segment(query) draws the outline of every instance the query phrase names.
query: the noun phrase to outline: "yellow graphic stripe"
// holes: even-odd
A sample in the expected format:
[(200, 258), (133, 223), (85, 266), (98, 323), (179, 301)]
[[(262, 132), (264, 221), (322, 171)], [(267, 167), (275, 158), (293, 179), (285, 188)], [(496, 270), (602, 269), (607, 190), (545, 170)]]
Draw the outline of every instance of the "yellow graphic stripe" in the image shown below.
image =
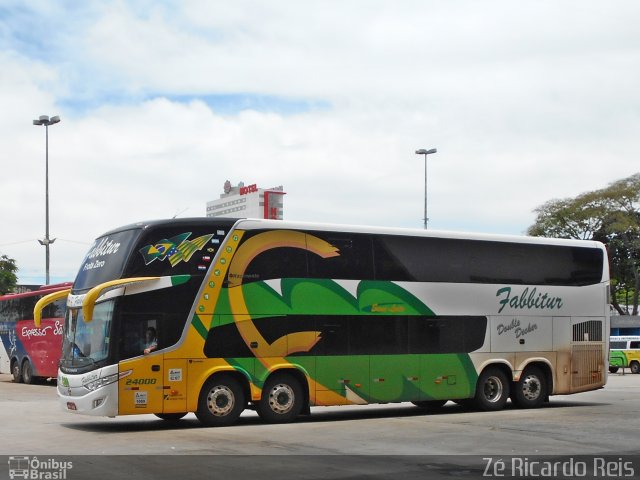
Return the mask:
[(308, 250), (324, 258), (334, 257), (339, 255), (338, 249), (332, 245), (316, 237), (295, 231), (276, 230), (262, 233), (246, 241), (237, 252), (233, 259), (233, 262), (229, 270), (229, 287), (241, 285), (244, 273), (247, 267), (254, 258), (264, 252), (275, 248), (286, 247), (296, 248)]
[[(204, 326), (207, 330), (211, 328), (212, 315), (219, 297), (224, 279), (231, 259), (238, 245), (245, 232), (236, 229), (224, 245), (224, 249), (220, 253), (208, 279), (199, 301), (196, 313), (198, 314)], [(208, 325), (205, 321), (204, 317), (209, 317)]]
[[(270, 249), (285, 247), (298, 248), (308, 250), (324, 258), (334, 257), (339, 255), (338, 249), (327, 242), (316, 237), (299, 232), (279, 230), (261, 233), (246, 241), (237, 251), (229, 268), (229, 287), (228, 291), (231, 310), (238, 330), (245, 342), (268, 371), (272, 371), (277, 366), (294, 366), (283, 357), (296, 352), (307, 352), (319, 341), (320, 332), (315, 331), (297, 332), (281, 337), (272, 343), (267, 342), (256, 327), (250, 316), (244, 297), (242, 286), (242, 280), (247, 267), (256, 256)], [(308, 377), (309, 385), (311, 392), (318, 392), (315, 404), (337, 404), (345, 402), (345, 398), (336, 392), (332, 391), (316, 382), (313, 378)], [(258, 346), (251, 347), (251, 343)]]

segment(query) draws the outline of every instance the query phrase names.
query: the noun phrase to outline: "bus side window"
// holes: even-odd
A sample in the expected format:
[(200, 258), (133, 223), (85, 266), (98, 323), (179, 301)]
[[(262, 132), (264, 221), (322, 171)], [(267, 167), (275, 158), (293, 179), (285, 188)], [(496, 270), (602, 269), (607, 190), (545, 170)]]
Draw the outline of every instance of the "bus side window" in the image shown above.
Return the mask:
[[(307, 253), (304, 249), (282, 246), (264, 251), (251, 260), (243, 274), (243, 278), (239, 279), (241, 284), (246, 284), (251, 282), (285, 278), (304, 278), (308, 277), (307, 263)], [(259, 235), (264, 232), (257, 232), (259, 233), (245, 236), (243, 243)], [(228, 277), (224, 281), (226, 282), (230, 281)]]
[(373, 251), (375, 274), (375, 280), (381, 280), (404, 281), (414, 281), (416, 280), (410, 271), (409, 267), (401, 256), (412, 254), (403, 248), (399, 248), (396, 244), (402, 241), (390, 236), (379, 236), (373, 238)]
[(372, 244), (370, 236), (358, 234), (346, 234), (318, 232), (308, 232), (306, 235), (320, 238), (336, 248), (339, 255), (325, 258), (312, 254), (308, 254), (309, 276), (313, 278), (374, 280)]
[(347, 316), (337, 316), (333, 317), (317, 317), (316, 330), (321, 331), (320, 340), (317, 345), (317, 353), (320, 355), (347, 355), (349, 352), (349, 324)]
[(349, 316), (349, 355), (394, 354), (408, 354), (408, 317), (404, 316), (356, 316)]
[(632, 349), (640, 349), (640, 341), (633, 341), (629, 342), (629, 348)]

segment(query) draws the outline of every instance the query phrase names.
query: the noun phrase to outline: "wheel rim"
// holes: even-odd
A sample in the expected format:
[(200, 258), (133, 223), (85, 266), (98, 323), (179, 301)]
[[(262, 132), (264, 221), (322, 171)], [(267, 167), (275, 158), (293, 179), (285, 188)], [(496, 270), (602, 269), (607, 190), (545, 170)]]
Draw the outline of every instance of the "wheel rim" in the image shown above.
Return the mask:
[(14, 364), (12, 372), (13, 374), (14, 379), (17, 380), (20, 378), (20, 368), (18, 364)]
[(500, 401), (503, 395), (503, 386), (502, 382), (497, 376), (488, 377), (484, 385), (484, 396), (488, 402), (493, 403)]
[(532, 401), (538, 400), (542, 389), (541, 381), (538, 377), (533, 375), (529, 375), (523, 380), (522, 385), (522, 393), (525, 399)]
[(235, 405), (235, 398), (233, 392), (229, 387), (222, 385), (214, 387), (210, 390), (207, 396), (207, 408), (214, 416), (223, 417), (229, 414), (233, 409)]
[(291, 411), (295, 403), (295, 395), (293, 390), (289, 385), (283, 384), (277, 384), (269, 391), (269, 405), (272, 411), (278, 414), (285, 414)]

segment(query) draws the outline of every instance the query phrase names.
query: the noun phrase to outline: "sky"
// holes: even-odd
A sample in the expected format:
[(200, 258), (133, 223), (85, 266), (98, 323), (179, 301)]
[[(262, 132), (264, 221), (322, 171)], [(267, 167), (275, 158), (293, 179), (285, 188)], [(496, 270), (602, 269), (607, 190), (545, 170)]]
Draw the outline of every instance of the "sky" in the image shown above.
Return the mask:
[(61, 122), (49, 128), (49, 186), (52, 283), (72, 280), (94, 238), (113, 228), (142, 220), (206, 215), (206, 202), (219, 198), (226, 180), (267, 187), (285, 186), (285, 220), (423, 228), (426, 162), (415, 150), (438, 148), (426, 161), (429, 229), (522, 235), (535, 220), (535, 209), (549, 200), (576, 196), (640, 171), (640, 3), (635, 0), (603, 1), (421, 0), (276, 0), (92, 1), (0, 0), (0, 254), (17, 260), (19, 284), (42, 284), (45, 279), (45, 250), (37, 241), (45, 236), (45, 128), (31, 123), (41, 115), (60, 115)]

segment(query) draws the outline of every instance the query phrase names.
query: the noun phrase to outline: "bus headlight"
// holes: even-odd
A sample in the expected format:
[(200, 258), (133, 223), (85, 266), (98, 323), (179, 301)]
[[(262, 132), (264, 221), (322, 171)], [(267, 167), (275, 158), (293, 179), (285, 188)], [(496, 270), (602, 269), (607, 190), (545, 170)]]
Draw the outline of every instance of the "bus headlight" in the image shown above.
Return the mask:
[(95, 379), (90, 380), (82, 384), (87, 390), (94, 391), (100, 388), (113, 383), (118, 380), (119, 374), (115, 373), (116, 374), (109, 375), (101, 378)]

